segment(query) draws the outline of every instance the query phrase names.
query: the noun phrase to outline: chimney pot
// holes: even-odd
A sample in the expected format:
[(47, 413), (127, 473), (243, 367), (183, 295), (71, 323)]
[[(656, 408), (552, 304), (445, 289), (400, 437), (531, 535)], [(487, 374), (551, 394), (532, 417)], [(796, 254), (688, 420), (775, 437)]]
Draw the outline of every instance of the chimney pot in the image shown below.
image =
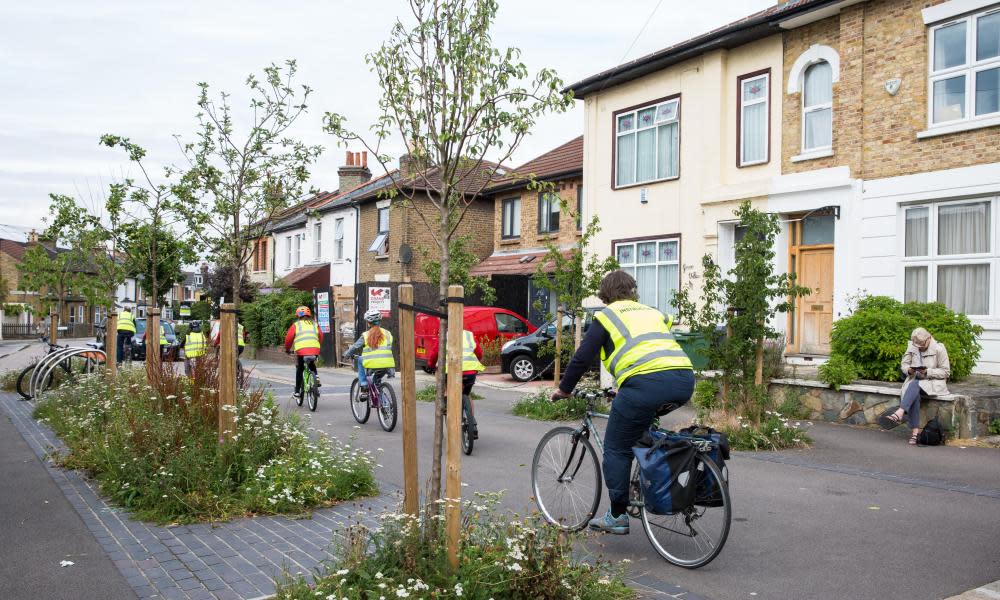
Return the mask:
[(346, 154), (346, 165), (349, 166), (354, 166), (354, 155), (351, 151), (347, 151)]
[(367, 169), (367, 151), (363, 151), (362, 154), (362, 166)]

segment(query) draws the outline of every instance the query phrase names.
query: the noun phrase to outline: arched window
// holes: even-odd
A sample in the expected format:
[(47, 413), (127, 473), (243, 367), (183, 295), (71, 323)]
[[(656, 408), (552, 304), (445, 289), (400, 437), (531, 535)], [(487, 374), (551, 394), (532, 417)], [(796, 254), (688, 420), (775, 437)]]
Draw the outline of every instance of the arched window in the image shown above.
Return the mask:
[(802, 107), (802, 152), (808, 152), (832, 148), (832, 94), (833, 70), (829, 62), (821, 61), (808, 66), (803, 74)]

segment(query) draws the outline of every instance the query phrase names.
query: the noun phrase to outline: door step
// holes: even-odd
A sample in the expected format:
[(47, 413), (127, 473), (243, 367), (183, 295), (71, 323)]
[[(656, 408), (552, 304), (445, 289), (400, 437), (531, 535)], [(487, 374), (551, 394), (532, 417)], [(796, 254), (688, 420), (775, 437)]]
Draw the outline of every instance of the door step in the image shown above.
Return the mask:
[(786, 354), (784, 358), (785, 364), (789, 365), (804, 366), (817, 366), (826, 362), (830, 359), (828, 355), (799, 354)]

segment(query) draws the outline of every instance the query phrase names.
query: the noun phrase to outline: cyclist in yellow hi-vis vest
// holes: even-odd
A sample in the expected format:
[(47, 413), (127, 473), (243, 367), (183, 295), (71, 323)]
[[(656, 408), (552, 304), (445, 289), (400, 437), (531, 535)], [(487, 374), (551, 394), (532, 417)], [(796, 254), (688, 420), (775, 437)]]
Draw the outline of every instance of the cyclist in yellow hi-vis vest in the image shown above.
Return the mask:
[(119, 314), (117, 329), (117, 337), (116, 341), (117, 349), (117, 364), (122, 362), (126, 342), (136, 334), (136, 327), (134, 317), (130, 309), (125, 306)]
[[(462, 372), (463, 402), (468, 398), (469, 408), (469, 429), (474, 439), (478, 439), (478, 428), (474, 413), (474, 407), (471, 393), (479, 372), (485, 371), (485, 367), (481, 362), (483, 354), (482, 348), (471, 331), (463, 330)], [(445, 371), (447, 374), (447, 359), (445, 359)]]
[(371, 309), (364, 314), (364, 319), (368, 325), (368, 330), (353, 344), (344, 353), (344, 358), (349, 359), (360, 351), (357, 361), (358, 380), (362, 399), (367, 399), (367, 375), (366, 370), (374, 370), (385, 369), (390, 370), (390, 377), (396, 365), (392, 351), (393, 338), (391, 332), (380, 327), (382, 317), (381, 312), (375, 309)]
[(202, 327), (202, 322), (196, 320), (191, 323), (189, 332), (186, 337), (184, 346), (185, 356), (185, 372), (189, 377), (192, 373), (198, 358), (205, 355), (208, 346), (206, 335), (201, 331)]
[[(293, 396), (297, 398), (301, 397), (302, 391), (303, 370), (305, 365), (304, 356), (319, 356), (323, 335), (321, 330), (311, 316), (311, 310), (305, 306), (301, 306), (296, 309), (297, 320), (286, 331), (285, 346), (286, 352), (294, 351), (297, 356), (295, 388)], [(315, 362), (310, 362), (310, 370), (313, 372), (317, 388), (321, 385), (318, 377)]]
[(657, 416), (665, 414), (688, 402), (693, 392), (694, 378), (692, 364), (670, 332), (672, 320), (656, 309), (637, 302), (638, 293), (635, 279), (625, 271), (618, 270), (608, 274), (602, 281), (598, 295), (607, 306), (596, 315), (584, 339), (567, 368), (558, 388), (552, 395), (553, 400), (569, 397), (581, 377), (599, 354), (606, 369), (615, 379), (619, 391), (613, 402), (605, 436), (603, 471), (611, 504), (607, 513), (590, 521), (589, 529), (618, 534), (628, 534), (629, 479), (633, 455), (633, 447)]

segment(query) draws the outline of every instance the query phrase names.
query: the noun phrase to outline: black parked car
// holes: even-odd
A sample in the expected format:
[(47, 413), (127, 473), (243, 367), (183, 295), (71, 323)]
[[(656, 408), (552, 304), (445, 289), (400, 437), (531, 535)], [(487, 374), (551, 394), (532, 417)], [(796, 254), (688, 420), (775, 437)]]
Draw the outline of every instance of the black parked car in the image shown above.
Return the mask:
[[(555, 319), (553, 319), (538, 328), (535, 332), (509, 341), (502, 346), (501, 357), (502, 372), (510, 374), (516, 381), (523, 382), (533, 379), (542, 371), (544, 375), (550, 375), (554, 366), (553, 362), (554, 356), (550, 353), (542, 357), (538, 357), (539, 346), (550, 341), (554, 341), (556, 332)], [(563, 325), (562, 346), (572, 346), (573, 340), (573, 319), (568, 316), (563, 316)], [(583, 324), (583, 332), (587, 331), (595, 313), (599, 309), (588, 309)], [(591, 367), (599, 369), (599, 357)]]
[[(145, 334), (147, 322), (146, 318), (135, 318), (136, 332), (132, 339), (132, 359), (135, 361), (144, 361), (146, 356), (145, 338)], [(165, 335), (168, 342), (167, 346), (161, 346), (161, 358), (170, 361), (174, 361), (179, 359), (179, 343), (172, 324), (169, 322), (161, 320)]]

